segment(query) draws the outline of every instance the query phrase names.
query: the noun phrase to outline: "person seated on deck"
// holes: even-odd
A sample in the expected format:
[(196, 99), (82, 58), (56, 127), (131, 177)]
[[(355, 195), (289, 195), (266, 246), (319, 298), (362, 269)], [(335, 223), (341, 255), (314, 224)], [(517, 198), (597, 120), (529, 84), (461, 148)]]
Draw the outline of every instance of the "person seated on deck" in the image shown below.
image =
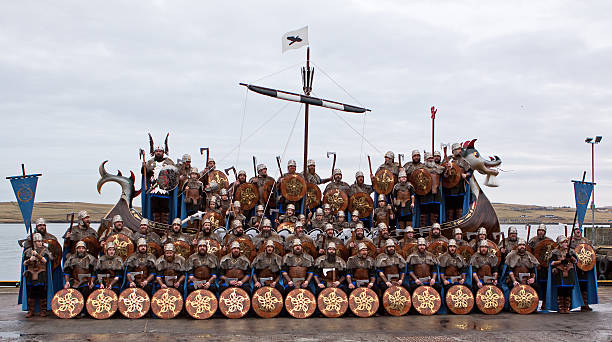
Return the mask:
[(474, 292), (486, 285), (498, 286), (498, 260), (496, 255), (489, 252), (489, 243), (485, 240), (481, 240), (479, 243), (478, 251), (471, 256), (470, 261), (470, 265), (472, 266), (473, 288)]
[(123, 281), (123, 260), (120, 256), (116, 255), (116, 249), (115, 245), (112, 241), (106, 244), (105, 255), (100, 256), (97, 260), (95, 267), (97, 285), (95, 287), (110, 289), (119, 295), (121, 290), (121, 286)]
[(318, 257), (315, 261), (315, 270), (314, 277), (317, 288), (317, 294), (324, 288), (339, 288), (344, 290), (346, 285), (344, 284), (346, 269), (346, 263), (336, 252), (336, 244), (333, 242), (329, 242), (327, 247), (326, 254)]
[(160, 256), (156, 261), (156, 282), (162, 289), (171, 288), (180, 289), (185, 279), (185, 259), (181, 256), (175, 253), (174, 246), (171, 242), (164, 246), (164, 255)]
[(283, 293), (284, 289), (280, 282), (281, 271), (283, 266), (283, 261), (281, 256), (275, 253), (274, 242), (268, 239), (265, 243), (265, 248), (264, 252), (258, 254), (252, 262), (253, 273), (253, 284), (254, 290), (258, 289), (264, 286), (269, 286), (275, 288)]
[(409, 287), (412, 293), (418, 286), (427, 285), (433, 287), (436, 291), (440, 292), (440, 283), (437, 279), (438, 274), (437, 273), (438, 260), (432, 253), (426, 250), (427, 244), (425, 238), (419, 238), (417, 242), (417, 250), (407, 257), (406, 263), (407, 265), (407, 270), (409, 277), (404, 285)]
[(325, 225), (325, 230), (323, 234), (319, 234), (316, 241), (315, 246), (317, 248), (319, 255), (323, 255), (327, 252), (325, 246), (327, 246), (330, 242), (334, 242), (337, 245), (342, 244), (342, 240), (335, 236), (335, 230), (332, 224), (329, 223)]
[(202, 239), (197, 242), (197, 252), (192, 254), (187, 260), (185, 264), (185, 268), (187, 272), (187, 290), (190, 293), (198, 289), (205, 289), (210, 291), (215, 295), (217, 291), (216, 281), (218, 272), (218, 258), (212, 253), (208, 253), (208, 245), (206, 240)]
[(156, 260), (154, 255), (148, 252), (147, 244), (147, 240), (141, 237), (137, 242), (137, 248), (136, 252), (129, 256), (125, 262), (126, 272), (126, 279), (130, 288), (134, 288), (137, 287), (143, 289), (151, 297), (153, 286), (152, 282), (155, 276), (156, 268), (155, 264)]
[(406, 263), (403, 257), (396, 252), (394, 240), (387, 240), (385, 244), (386, 248), (385, 252), (381, 253), (376, 257), (375, 264), (379, 278), (377, 285), (382, 294), (388, 287), (395, 285), (399, 286), (404, 283)]
[(346, 264), (347, 270), (346, 279), (348, 291), (348, 294), (357, 287), (367, 287), (377, 292), (377, 288), (375, 282), (376, 278), (375, 260), (368, 255), (368, 247), (363, 243), (359, 243), (358, 246), (359, 251), (357, 255), (349, 257)]
[(222, 282), (219, 286), (221, 292), (230, 287), (238, 287), (244, 289), (250, 296), (251, 292), (251, 288), (249, 283), (250, 275), (249, 276), (250, 264), (248, 258), (241, 254), (241, 248), (238, 241), (233, 241), (230, 246), (230, 253), (222, 257), (220, 263), (219, 267), (221, 274), (220, 279)]
[(282, 275), (285, 282), (285, 292), (288, 292), (296, 288), (300, 288), (307, 289), (314, 292), (311, 286), (309, 286), (313, 277), (314, 267), (314, 259), (308, 254), (303, 252), (302, 245), (302, 241), (296, 238), (292, 240), (292, 250), (283, 257), (283, 266)]
[(467, 264), (465, 259), (457, 253), (457, 240), (451, 239), (448, 244), (448, 250), (438, 258), (440, 276), (445, 292), (452, 286), (458, 284), (464, 285), (466, 281)]

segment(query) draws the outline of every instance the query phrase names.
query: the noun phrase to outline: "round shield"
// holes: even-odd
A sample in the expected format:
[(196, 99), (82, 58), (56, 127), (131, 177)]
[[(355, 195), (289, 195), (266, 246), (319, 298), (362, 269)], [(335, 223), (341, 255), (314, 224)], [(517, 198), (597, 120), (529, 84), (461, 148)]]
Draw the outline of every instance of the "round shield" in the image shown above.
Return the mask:
[(225, 225), (225, 219), (222, 215), (218, 213), (213, 211), (209, 211), (203, 216), (202, 221), (206, 220), (207, 218), (211, 223), (211, 229), (214, 230), (219, 227), (224, 227)]
[(357, 209), (360, 218), (365, 218), (370, 216), (373, 212), (374, 204), (372, 198), (367, 194), (363, 192), (359, 192), (352, 195), (349, 200), (349, 206), (348, 206), (350, 213)]
[(263, 194), (264, 198), (260, 200), (261, 204), (265, 204), (267, 203), (269, 208), (275, 208), (276, 204), (275, 200), (268, 201), (268, 200), (270, 198), (270, 194), (274, 191), (275, 184), (275, 180), (269, 179), (264, 183), (263, 188)]
[(338, 189), (331, 189), (324, 193), (323, 202), (325, 204), (329, 204), (334, 214), (340, 211), (345, 211), (348, 206), (348, 197), (345, 191)]
[(320, 204), (321, 200), (321, 191), (319, 187), (315, 184), (309, 183), (307, 185), (306, 199), (306, 203), (305, 203), (307, 208), (310, 209), (316, 208)]
[(241, 210), (250, 210), (254, 208), (257, 204), (259, 200), (259, 193), (258, 189), (256, 185), (251, 183), (243, 183), (237, 187), (234, 199), (239, 201), (241, 205)]
[(219, 298), (219, 309), (222, 313), (226, 317), (234, 319), (243, 317), (250, 310), (251, 302), (247, 292), (240, 288), (232, 287), (227, 289), (222, 292)]
[(214, 182), (219, 185), (219, 189), (223, 188), (228, 190), (229, 186), (229, 181), (226, 175), (221, 171), (217, 170), (213, 170), (208, 173), (208, 183)]
[(447, 167), (442, 180), (442, 187), (449, 189), (454, 188), (461, 180), (462, 169), (455, 163), (450, 163)]
[(319, 310), (325, 317), (332, 318), (340, 317), (347, 311), (348, 307), (348, 298), (344, 291), (338, 288), (324, 288), (320, 293), (317, 299), (317, 303)]
[(416, 242), (412, 242), (404, 245), (402, 249), (404, 255), (407, 256), (411, 255), (413, 253), (417, 250), (417, 244)]
[(81, 293), (75, 289), (71, 288), (67, 289), (63, 289), (57, 292), (53, 297), (51, 305), (53, 313), (59, 318), (66, 319), (72, 318), (80, 314), (85, 304), (84, 299)]
[(336, 246), (336, 254), (342, 258), (343, 260), (347, 261), (350, 256), (350, 254), (346, 246), (340, 244)]
[[(281, 257), (285, 255), (285, 249), (282, 243), (279, 242), (275, 240), (272, 240), (274, 245), (274, 253), (275, 253), (281, 256)], [(265, 243), (262, 243), (257, 253), (258, 254), (265, 253), (266, 246)]]
[(210, 291), (205, 289), (197, 289), (189, 294), (185, 302), (185, 306), (186, 310), (190, 316), (196, 319), (206, 319), (211, 317), (216, 311), (218, 307), (218, 303), (217, 299), (214, 294)]
[(283, 197), (290, 201), (299, 201), (305, 196), (307, 188), (306, 182), (302, 176), (297, 174), (288, 174), (282, 178), (280, 183), (281, 191)]
[[(121, 257), (124, 262), (134, 251), (134, 244), (128, 236), (124, 234), (120, 233), (116, 233), (109, 236), (106, 240), (105, 247), (110, 241), (115, 245), (116, 255)], [(105, 248), (105, 254), (106, 252), (106, 247)]]
[(43, 240), (53, 258), (52, 267), (54, 269), (60, 266), (61, 266), (62, 256), (62, 248), (56, 239), (48, 239), (47, 240)]
[(168, 191), (172, 191), (174, 189), (178, 186), (180, 173), (177, 167), (170, 165), (166, 165), (161, 169), (157, 178), (157, 183), (158, 187), (162, 190)]
[[(92, 255), (97, 257), (99, 255), (101, 248), (98, 239), (94, 236), (88, 236), (84, 238), (81, 241), (85, 242), (87, 249), (88, 253), (92, 254)], [(71, 245), (71, 252), (73, 255), (76, 251), (76, 243), (73, 242)]]
[(191, 252), (191, 246), (188, 242), (180, 240), (178, 240), (173, 242), (175, 254), (178, 255), (182, 256), (186, 261), (192, 253)]
[(581, 243), (576, 246), (575, 251), (577, 258), (577, 267), (583, 271), (587, 272), (592, 270), (595, 266), (596, 261), (597, 261), (595, 252), (591, 245), (585, 243)]
[(489, 248), (489, 252), (490, 254), (494, 254), (497, 257), (498, 261), (498, 265), (500, 265), (501, 261), (501, 252), (499, 248), (495, 243), (490, 240), (486, 240), (488, 241)]
[(491, 285), (485, 285), (477, 291), (476, 298), (476, 304), (480, 311), (486, 314), (490, 315), (499, 313), (503, 309), (505, 302), (505, 298), (502, 291), (498, 287)]
[(379, 307), (379, 299), (374, 291), (366, 287), (361, 287), (353, 290), (349, 297), (349, 306), (351, 310), (356, 316), (364, 318), (373, 316), (377, 311)]
[(395, 176), (390, 170), (386, 169), (380, 169), (375, 175), (373, 181), (373, 187), (378, 194), (388, 195), (392, 190), (395, 183)]
[(457, 254), (462, 256), (465, 259), (463, 260), (469, 261), (471, 257), (474, 253), (474, 251), (468, 244), (461, 246), (457, 247)]
[(411, 307), (411, 298), (410, 294), (404, 287), (400, 286), (393, 285), (385, 290), (382, 300), (383, 306), (387, 312), (391, 315), (396, 316), (402, 316), (408, 313)]
[(509, 295), (509, 303), (512, 309), (516, 312), (520, 314), (528, 314), (532, 313), (536, 310), (538, 306), (539, 298), (537, 293), (534, 288), (528, 285), (519, 284), (519, 285), (513, 287)]
[(279, 232), (283, 230), (286, 230), (290, 232), (290, 233), (294, 233), (295, 223), (291, 222), (284, 222), (277, 226), (276, 230)]
[(110, 289), (105, 288), (103, 289), (98, 289), (92, 292), (89, 296), (86, 303), (86, 307), (88, 312), (93, 318), (98, 319), (105, 319), (109, 318), (114, 315), (118, 308), (118, 297), (115, 292)]
[(428, 247), (428, 251), (435, 255), (437, 257), (443, 254), (447, 251), (448, 247), (448, 243), (445, 242), (441, 240), (437, 240), (429, 245)]
[(151, 309), (154, 314), (158, 317), (164, 319), (170, 319), (176, 317), (181, 311), (183, 307), (183, 298), (181, 294), (177, 289), (173, 288), (166, 288), (157, 290), (151, 299)]
[(263, 286), (255, 291), (253, 295), (252, 300), (253, 309), (258, 316), (264, 318), (271, 318), (275, 317), (282, 311), (283, 307), (283, 298), (281, 293), (276, 288), (268, 286)]
[(126, 288), (119, 296), (118, 305), (118, 309), (121, 314), (126, 318), (135, 319), (143, 317), (150, 309), (150, 299), (147, 293), (143, 289), (139, 288)]
[(446, 295), (446, 303), (448, 308), (452, 313), (460, 315), (468, 314), (473, 309), (474, 303), (474, 296), (471, 290), (464, 285), (457, 284), (450, 287)]
[(414, 187), (416, 194), (421, 196), (425, 195), (430, 192), (432, 188), (433, 180), (430, 173), (426, 169), (422, 168), (414, 171), (410, 174), (410, 182)]
[(317, 302), (314, 296), (310, 291), (305, 289), (300, 288), (292, 290), (288, 293), (285, 299), (285, 307), (287, 311), (292, 317), (297, 318), (306, 318), (311, 316), (314, 312), (317, 306)]
[(440, 309), (441, 305), (441, 296), (433, 287), (429, 286), (420, 286), (413, 292), (412, 299), (413, 305), (415, 309), (419, 314), (424, 315), (433, 315)]
[(310, 255), (311, 255), (315, 260), (318, 255), (318, 251), (313, 243), (309, 241), (303, 241), (302, 243), (302, 247), (303, 251)]
[(151, 241), (150, 241), (148, 242), (147, 243), (147, 252), (152, 254), (157, 258), (158, 258), (163, 254), (163, 250), (161, 246), (155, 242)]
[(210, 238), (209, 239), (205, 239), (205, 240), (207, 247), (207, 252), (216, 255), (219, 260), (223, 255), (223, 251), (221, 245), (217, 240)]
[[(241, 255), (243, 255), (246, 257), (252, 262), (257, 254), (257, 251), (250, 238), (243, 236), (237, 238), (232, 241), (236, 241), (240, 244)], [(228, 254), (232, 251), (229, 247), (226, 254)]]
[(368, 256), (373, 257), (371, 258), (376, 259), (377, 254), (377, 250), (375, 245), (371, 242), (366, 240), (364, 240), (355, 243), (355, 247), (351, 248), (351, 256), (356, 255), (358, 251), (357, 248), (358, 243), (361, 242), (365, 244), (367, 246), (368, 250)]
[(540, 263), (540, 265), (548, 265), (548, 260), (550, 257), (553, 250), (558, 246), (553, 240), (547, 239), (538, 243), (535, 248), (533, 253)]

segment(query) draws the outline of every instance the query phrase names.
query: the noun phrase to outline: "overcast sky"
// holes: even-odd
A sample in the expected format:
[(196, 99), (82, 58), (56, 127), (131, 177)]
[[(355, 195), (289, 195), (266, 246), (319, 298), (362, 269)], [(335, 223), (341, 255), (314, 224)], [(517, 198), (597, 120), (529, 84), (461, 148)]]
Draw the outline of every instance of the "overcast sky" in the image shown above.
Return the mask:
[[(310, 157), (317, 160), (318, 172), (326, 177), (331, 171), (331, 161), (325, 157), (326, 151), (335, 151), (346, 181), (352, 184), (357, 168), (367, 172), (366, 155), (371, 155), (375, 169), (388, 149), (409, 156), (412, 149), (431, 149), (430, 106), (438, 107), (435, 145), (478, 138), (476, 146), (483, 155), (499, 155), (503, 161), (498, 188), (483, 189), (493, 202), (574, 206), (571, 179), (579, 179), (584, 169), (590, 179), (591, 150), (584, 137), (603, 134), (603, 142), (596, 146), (596, 205), (612, 205), (612, 80), (611, 1), (552, 1), (310, 1), (306, 2), (102, 1), (5, 1), (0, 4), (0, 110), (4, 157), (0, 159), (1, 176), (20, 174), (20, 163), (25, 163), (28, 172), (43, 173), (36, 196), (37, 201), (81, 201), (114, 203), (120, 195), (118, 185), (106, 185), (99, 196), (96, 190), (99, 163), (107, 159), (109, 172), (139, 170), (138, 149), (148, 147), (147, 133), (151, 131), (158, 145), (169, 131), (170, 157), (174, 160), (190, 152), (198, 169), (203, 166), (198, 147), (210, 147), (220, 169), (232, 165), (253, 175), (251, 155), (268, 164), (271, 175), (278, 175), (274, 156), (283, 154), (283, 166), (292, 157), (302, 166), (303, 109), (290, 135), (301, 105), (246, 92), (238, 83), (245, 82), (301, 93), (299, 70), (305, 59), (306, 49), (281, 52), (281, 35), (308, 24), (312, 60), (315, 65), (314, 96), (372, 108), (365, 118), (366, 143), (354, 130), (364, 130), (364, 116), (313, 107), (310, 113)], [(8, 180), (0, 194), (0, 201), (15, 201)], [(261, 124), (273, 117), (272, 121), (253, 135)]]

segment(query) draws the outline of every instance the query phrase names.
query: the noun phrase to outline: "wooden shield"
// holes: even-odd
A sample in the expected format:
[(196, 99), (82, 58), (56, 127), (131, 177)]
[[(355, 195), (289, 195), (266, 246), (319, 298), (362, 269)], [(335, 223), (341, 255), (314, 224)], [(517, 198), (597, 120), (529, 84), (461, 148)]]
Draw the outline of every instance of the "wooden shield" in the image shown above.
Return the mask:
[(214, 239), (208, 238), (210, 239), (205, 239), (208, 249), (207, 247), (207, 252), (216, 255), (219, 260), (223, 255), (223, 252), (221, 244), (218, 241)]
[(147, 242), (147, 252), (152, 254), (157, 258), (159, 258), (162, 254), (163, 256), (163, 250), (161, 246), (155, 242), (151, 241)]
[[(285, 250), (284, 246), (280, 242), (273, 240), (272, 239), (274, 246), (274, 253), (275, 253), (281, 256), (281, 257), (285, 255)], [(262, 243), (257, 253), (258, 254), (265, 253), (266, 246), (265, 243)]]
[(412, 299), (413, 305), (415, 309), (419, 314), (428, 316), (436, 313), (440, 309), (441, 305), (441, 296), (432, 286), (420, 286), (413, 292)]
[(118, 308), (118, 297), (115, 292), (110, 289), (105, 288), (103, 289), (98, 289), (92, 292), (89, 296), (86, 303), (86, 307), (88, 312), (93, 318), (98, 319), (105, 319), (109, 318), (114, 315)]
[(323, 202), (325, 204), (329, 204), (334, 214), (340, 211), (345, 211), (348, 206), (348, 197), (345, 191), (338, 189), (331, 189), (324, 193)]
[(118, 309), (121, 314), (126, 318), (135, 319), (143, 317), (150, 309), (150, 299), (147, 293), (143, 289), (139, 288), (126, 288), (119, 296), (118, 305)]
[(356, 316), (364, 318), (373, 316), (377, 311), (379, 307), (379, 301), (378, 297), (374, 291), (366, 287), (361, 287), (353, 290), (349, 297), (349, 306), (351, 310)]
[[(242, 236), (232, 241), (237, 241), (240, 245), (241, 255), (243, 255), (246, 257), (252, 262), (257, 254), (257, 251), (254, 245), (248, 237)], [(227, 253), (226, 251), (226, 255), (232, 252), (228, 245)]]
[(390, 170), (386, 169), (380, 169), (375, 175), (373, 181), (373, 187), (378, 194), (388, 195), (392, 190), (395, 183), (395, 176)]
[[(82, 241), (84, 241), (86, 245), (88, 253), (92, 254), (93, 256), (98, 257), (101, 250), (101, 248), (98, 239), (94, 236), (88, 236), (82, 239)], [(71, 245), (71, 253), (74, 254), (76, 250), (76, 243), (73, 242)]]
[(498, 261), (498, 267), (501, 263), (501, 252), (499, 248), (495, 243), (490, 240), (486, 240), (488, 241), (489, 248), (489, 252), (490, 254), (494, 254), (497, 257)]
[(402, 316), (408, 313), (411, 307), (411, 298), (410, 294), (404, 287), (400, 286), (393, 285), (385, 290), (382, 300), (384, 309), (391, 315), (396, 316)]
[(411, 173), (409, 179), (411, 184), (414, 186), (416, 194), (421, 196), (425, 195), (430, 192), (432, 188), (433, 180), (430, 173), (426, 169), (422, 168), (416, 170)]
[(550, 258), (552, 251), (559, 246), (552, 240), (547, 239), (542, 241), (537, 244), (534, 250), (534, 256), (539, 260), (541, 267), (542, 265), (545, 269), (548, 264), (548, 259)]
[(417, 243), (415, 242), (410, 242), (412, 243), (408, 243), (403, 246), (402, 251), (406, 257), (413, 253), (417, 250)]
[(513, 287), (509, 295), (509, 303), (512, 309), (516, 312), (520, 314), (528, 314), (532, 313), (536, 310), (538, 306), (539, 298), (537, 293), (534, 288), (528, 285), (519, 284), (519, 285)]
[(228, 190), (229, 186), (229, 181), (226, 175), (221, 171), (217, 170), (214, 170), (208, 173), (208, 183), (215, 182), (219, 185), (219, 189), (223, 188)]
[(471, 257), (474, 253), (474, 251), (469, 245), (465, 244), (467, 245), (459, 246), (457, 248), (457, 254), (461, 255), (464, 259), (466, 262), (470, 260)]
[(154, 314), (158, 317), (164, 319), (170, 319), (176, 317), (181, 311), (183, 307), (183, 298), (181, 294), (177, 289), (174, 288), (158, 289), (151, 299), (151, 309)]
[(505, 302), (505, 298), (502, 291), (498, 287), (491, 285), (485, 285), (477, 291), (476, 298), (476, 304), (480, 311), (486, 314), (490, 315), (499, 313), (503, 309)]
[(276, 288), (268, 286), (263, 286), (255, 291), (253, 295), (252, 300), (253, 309), (258, 316), (264, 318), (271, 318), (275, 317), (282, 311), (283, 307), (283, 298), (281, 293)]
[(471, 290), (467, 286), (458, 284), (450, 287), (446, 294), (446, 303), (449, 310), (450, 311), (455, 314), (462, 315), (470, 313), (474, 306), (474, 296)]
[(430, 252), (433, 254), (437, 257), (438, 257), (446, 252), (448, 248), (448, 243), (445, 242), (441, 240), (437, 240), (429, 245), (428, 250)]
[(178, 240), (173, 242), (175, 254), (181, 256), (186, 259), (185, 260), (189, 258), (189, 257), (192, 253), (191, 248), (191, 246), (187, 241)]
[(207, 219), (211, 222), (211, 229), (213, 232), (216, 228), (221, 227), (225, 227), (225, 218), (220, 214), (216, 212), (208, 212), (203, 216), (202, 220), (203, 222), (206, 218)]
[(263, 188), (263, 194), (264, 198), (259, 200), (263, 203), (260, 203), (266, 205), (264, 204), (268, 203), (268, 207), (271, 208), (275, 208), (276, 206), (276, 200), (272, 198), (269, 202), (268, 200), (270, 197), (270, 193), (273, 192), (275, 185), (275, 181), (273, 180), (268, 180), (264, 183)]
[[(372, 242), (368, 241), (359, 241), (366, 245), (368, 249), (368, 256), (373, 257), (371, 258), (376, 259), (377, 254), (377, 250), (375, 245)], [(357, 246), (359, 242), (356, 242), (354, 247), (350, 249), (350, 253), (352, 257), (353, 256), (356, 255), (358, 251)], [(399, 252), (397, 249), (395, 250)]]
[(286, 199), (290, 201), (298, 201), (302, 199), (306, 194), (307, 186), (306, 182), (303, 177), (297, 174), (290, 174), (283, 177), (280, 184), (282, 196)]
[[(134, 244), (128, 236), (124, 234), (120, 233), (116, 233), (109, 236), (105, 241), (105, 247), (110, 241), (115, 245), (116, 255), (121, 257), (124, 262), (133, 253), (135, 248)], [(105, 254), (106, 252), (106, 246), (105, 248)]]
[(594, 250), (591, 245), (584, 243), (578, 244), (575, 249), (575, 252), (577, 256), (577, 267), (583, 271), (587, 272), (592, 270), (595, 266), (596, 261), (596, 254)]
[(279, 232), (282, 230), (286, 230), (293, 234), (294, 233), (295, 223), (289, 222), (284, 222), (277, 226), (276, 230)]
[(259, 194), (258, 189), (256, 185), (251, 183), (243, 183), (237, 187), (236, 192), (234, 196), (234, 200), (240, 201), (241, 206), (241, 210), (250, 210), (254, 208), (257, 204), (259, 200)]
[(251, 302), (247, 292), (240, 288), (232, 287), (227, 289), (222, 292), (219, 298), (219, 310), (228, 318), (234, 319), (243, 317), (250, 310)]
[(349, 200), (349, 204), (348, 208), (351, 213), (356, 209), (359, 213), (359, 217), (364, 218), (368, 217), (373, 213), (374, 203), (372, 199), (368, 194), (361, 192), (351, 195)]
[(44, 240), (44, 242), (53, 258), (52, 267), (52, 269), (54, 269), (60, 266), (61, 266), (62, 258), (63, 254), (61, 245), (59, 244), (57, 240), (51, 239), (46, 239), (48, 240)]
[(190, 316), (196, 319), (205, 319), (209, 318), (214, 315), (218, 307), (218, 303), (217, 299), (214, 294), (210, 291), (205, 289), (197, 289), (189, 294), (185, 302), (185, 306), (186, 310)]
[(59, 318), (66, 319), (72, 318), (80, 314), (82, 310), (85, 305), (84, 299), (81, 293), (75, 289), (71, 288), (67, 289), (63, 289), (57, 292), (53, 297), (51, 304), (52, 310), (55, 315)]
[(324, 288), (320, 293), (317, 299), (317, 303), (319, 310), (325, 317), (332, 318), (336, 318), (341, 316), (347, 311), (348, 307), (348, 298), (344, 291), (338, 288)]
[(343, 260), (347, 261), (350, 256), (350, 254), (346, 246), (340, 244), (336, 246), (336, 254), (342, 258)]
[(317, 306), (317, 302), (313, 294), (308, 290), (302, 288), (298, 288), (293, 290), (288, 293), (285, 299), (285, 307), (287, 311), (292, 317), (297, 318), (307, 318), (311, 316), (314, 312)]
[(309, 241), (303, 241), (302, 243), (302, 247), (303, 251), (310, 255), (311, 255), (315, 260), (318, 255), (318, 251), (313, 243)]
[(309, 209), (313, 209), (317, 207), (318, 207), (321, 202), (321, 196), (322, 196), (320, 188), (317, 185), (310, 183), (307, 184), (306, 201), (306, 207)]
[(448, 189), (453, 188), (461, 181), (461, 177), (462, 169), (455, 163), (451, 163), (447, 167), (447, 171), (442, 180), (442, 185), (443, 187)]

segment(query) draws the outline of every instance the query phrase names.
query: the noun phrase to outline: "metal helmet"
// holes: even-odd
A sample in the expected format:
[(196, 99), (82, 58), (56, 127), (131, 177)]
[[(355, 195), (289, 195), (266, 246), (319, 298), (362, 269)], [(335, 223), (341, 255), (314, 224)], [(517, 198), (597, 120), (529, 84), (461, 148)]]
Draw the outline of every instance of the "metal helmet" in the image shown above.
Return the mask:
[(386, 158), (394, 159), (394, 153), (391, 151), (387, 151), (384, 156)]
[(361, 241), (358, 245), (358, 250), (366, 249), (366, 250), (368, 249), (366, 244), (362, 242)]
[(41, 234), (39, 233), (34, 233), (33, 236), (33, 241), (42, 241), (43, 239)]
[(140, 222), (141, 227), (143, 225), (149, 226), (147, 225), (149, 225), (149, 220), (146, 218), (142, 218)]
[(431, 158), (433, 157), (431, 153), (429, 152), (425, 152), (425, 154), (424, 158), (427, 159)]
[(205, 189), (206, 192), (217, 192), (215, 191), (219, 190), (219, 184), (216, 182), (215, 181), (211, 181), (207, 187)]
[(89, 216), (88, 212), (86, 210), (82, 210), (78, 213), (77, 217), (80, 222), (83, 218), (89, 217)]
[(296, 238), (296, 239), (293, 240), (292, 246), (295, 246), (300, 245), (301, 247), (302, 243), (301, 240)]
[(330, 204), (326, 203), (323, 205), (323, 209), (331, 209), (331, 208)]
[(274, 241), (272, 240), (267, 240), (265, 245), (266, 247), (270, 246), (274, 247)]
[(241, 206), (241, 205), (240, 201), (234, 201), (233, 206), (237, 208), (240, 208)]
[(377, 226), (378, 229), (383, 229), (388, 228), (386, 224), (384, 222), (380, 222)]
[(510, 226), (508, 229), (508, 234), (516, 234), (518, 233), (516, 228), (514, 226)]
[(454, 235), (461, 234), (462, 234), (462, 232), (461, 228), (455, 228), (454, 231)]
[(414, 157), (415, 155), (419, 155), (420, 157), (420, 151), (417, 149), (416, 149), (412, 151), (411, 155)]
[(174, 244), (170, 243), (167, 243), (164, 247), (164, 251), (174, 251), (175, 249)]
[(264, 164), (258, 164), (257, 167), (257, 171), (258, 173), (264, 169), (267, 169), (267, 166)]
[(46, 222), (44, 218), (38, 218), (35, 222), (35, 226), (44, 225), (46, 225)]
[(546, 232), (547, 228), (547, 226), (543, 223), (542, 223), (539, 225), (537, 230), (542, 230)]
[(433, 156), (435, 157), (436, 156), (440, 156), (441, 158), (441, 154), (440, 151), (436, 151), (438, 150), (434, 151)]
[(199, 247), (199, 246), (203, 245), (208, 247), (207, 242), (206, 240), (202, 239), (201, 238), (198, 242), (197, 246)]
[(210, 219), (209, 218), (205, 218), (202, 223), (203, 224), (207, 223), (211, 223)]
[(325, 223), (325, 231), (332, 230), (334, 230), (334, 228), (332, 224), (331, 223), (327, 223), (326, 225)]
[(486, 235), (487, 233), (486, 228), (482, 227), (481, 226), (478, 230), (478, 235), (484, 235), (482, 234)]
[(385, 195), (380, 194), (378, 198), (378, 202), (386, 201)]
[(360, 177), (364, 177), (364, 175), (362, 171), (357, 171), (355, 175), (355, 178)]
[(413, 232), (414, 234), (414, 230), (412, 226), (407, 226), (406, 229), (407, 234), (409, 232)]
[(271, 222), (268, 218), (264, 218), (262, 222), (262, 227), (270, 227), (272, 226)]
[(435, 229), (436, 229), (440, 230), (441, 228), (440, 224), (436, 222), (436, 224), (435, 222), (432, 226), (432, 230)]
[(338, 211), (337, 216), (340, 217), (345, 217), (345, 213), (342, 211)]
[(453, 246), (457, 247), (457, 243), (455, 239), (450, 239), (448, 243), (448, 247)]
[(483, 247), (483, 246), (488, 248), (489, 246), (488, 242), (487, 240), (483, 240), (479, 242), (478, 247)]
[(520, 238), (519, 240), (518, 238), (518, 242), (517, 245), (526, 245), (526, 240), (522, 238)]
[(257, 205), (256, 210), (257, 211), (263, 211), (265, 210), (263, 205), (259, 204), (261, 205)]
[(123, 220), (121, 216), (122, 215), (115, 215), (112, 220), (112, 224), (116, 223), (117, 222), (123, 222)]
[(342, 173), (341, 169), (337, 168), (333, 170), (333, 174), (334, 176), (340, 174), (338, 175), (342, 175)]
[(82, 241), (78, 241), (76, 245), (76, 248), (81, 247), (87, 248), (86, 245), (86, 243), (85, 242), (81, 240)]
[(216, 164), (215, 160), (213, 159), (215, 158), (209, 157), (208, 160), (209, 163), (212, 162)]
[(359, 229), (364, 230), (364, 226), (362, 222), (358, 222), (356, 225), (355, 230)]
[(240, 249), (240, 245), (238, 241), (234, 241), (231, 243), (231, 247), (229, 248), (233, 249), (236, 248)]
[(296, 164), (296, 161), (291, 159), (290, 161), (289, 159), (287, 166), (289, 167), (294, 166), (295, 168)]
[(557, 243), (560, 244), (567, 241), (568, 239), (567, 237), (563, 235), (559, 235), (557, 238)]
[(302, 227), (302, 229), (304, 225), (301, 221), (297, 221), (295, 224), (295, 229), (299, 228), (297, 227)]
[(351, 214), (353, 216), (359, 216), (359, 211), (358, 210), (354, 210)]
[(463, 148), (462, 147), (461, 143), (453, 143), (451, 149), (452, 150), (459, 149)]
[(244, 170), (239, 170), (238, 175), (245, 175), (246, 177), (246, 171)]
[(199, 170), (195, 167), (192, 167), (190, 171), (191, 174), (199, 174)]
[(307, 166), (315, 166), (315, 161), (312, 159), (308, 159), (307, 162)]
[(426, 245), (426, 240), (422, 237), (421, 237), (417, 239), (417, 245)]
[(336, 245), (335, 242), (329, 242), (328, 246), (327, 247), (327, 248), (331, 248), (336, 249)]
[(182, 158), (183, 162), (190, 161), (191, 161), (191, 156), (188, 154), (184, 154)]
[(306, 216), (304, 214), (300, 214), (298, 217), (298, 219), (302, 220), (300, 219), (306, 219)]
[(147, 244), (147, 240), (144, 238), (139, 238), (137, 241), (137, 247), (145, 245), (144, 246), (148, 245)]
[(295, 210), (295, 205), (293, 204), (288, 204), (287, 207), (287, 209), (290, 209)]
[(321, 208), (317, 208), (315, 214), (316, 215), (323, 215), (323, 209)]
[(173, 219), (172, 224), (172, 225), (177, 224), (182, 225), (182, 223), (181, 219), (177, 217), (178, 218)]
[(387, 247), (391, 247), (392, 245), (394, 248), (395, 244), (394, 241), (391, 239), (387, 239), (385, 243), (386, 248)]
[(399, 178), (403, 177), (407, 177), (407, 175), (404, 169), (402, 168), (399, 172), (398, 176)]
[(236, 219), (232, 221), (232, 228), (234, 229), (238, 227), (242, 227), (243, 226), (241, 221)]
[(107, 243), (106, 244), (106, 250), (107, 250), (111, 248), (116, 248), (115, 244), (111, 241)]
[[(220, 191), (220, 195), (223, 196), (228, 195), (228, 193), (227, 189), (223, 188)], [(213, 197), (213, 198), (217, 199), (214, 197)], [(212, 198), (211, 199), (212, 201)]]

